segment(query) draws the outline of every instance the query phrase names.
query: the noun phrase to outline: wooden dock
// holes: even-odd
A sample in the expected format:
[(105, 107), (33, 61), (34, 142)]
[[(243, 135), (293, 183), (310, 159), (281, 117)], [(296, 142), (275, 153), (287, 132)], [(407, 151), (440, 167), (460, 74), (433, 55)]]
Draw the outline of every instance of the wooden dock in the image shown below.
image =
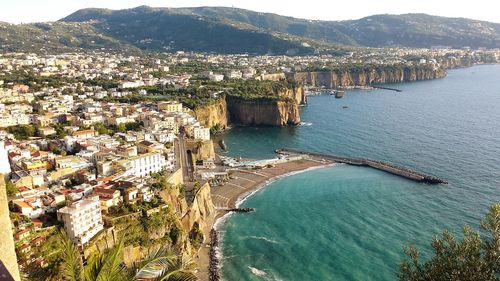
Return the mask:
[(317, 158), (327, 159), (339, 163), (344, 163), (349, 165), (360, 166), (365, 166), (380, 170), (391, 174), (399, 176), (418, 182), (430, 184), (447, 184), (448, 182), (439, 178), (406, 168), (397, 166), (393, 164), (375, 160), (361, 158), (357, 158), (338, 156), (326, 154), (307, 152), (294, 149), (287, 148), (277, 149), (277, 153), (284, 154), (297, 154), (308, 155)]

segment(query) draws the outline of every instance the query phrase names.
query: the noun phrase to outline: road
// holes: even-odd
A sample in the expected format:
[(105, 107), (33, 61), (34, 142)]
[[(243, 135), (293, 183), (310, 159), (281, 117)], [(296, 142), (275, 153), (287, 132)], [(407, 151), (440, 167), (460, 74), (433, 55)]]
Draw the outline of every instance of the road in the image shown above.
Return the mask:
[(189, 181), (192, 179), (193, 173), (192, 160), (189, 159), (187, 150), (185, 144), (185, 137), (184, 133), (181, 133), (175, 143), (176, 147), (178, 163), (179, 163), (182, 169), (184, 180), (185, 181)]

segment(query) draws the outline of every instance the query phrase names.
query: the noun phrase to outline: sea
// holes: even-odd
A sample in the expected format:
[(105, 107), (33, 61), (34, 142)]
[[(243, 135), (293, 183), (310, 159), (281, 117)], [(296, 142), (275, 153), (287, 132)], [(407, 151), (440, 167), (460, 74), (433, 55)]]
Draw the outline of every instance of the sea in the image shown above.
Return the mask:
[(400, 264), (406, 257), (402, 247), (409, 245), (417, 246), (423, 260), (432, 256), (431, 239), (445, 228), (460, 236), (465, 223), (477, 229), (492, 202), (500, 202), (500, 65), (482, 65), (469, 68), (451, 70), (444, 79), (387, 85), (403, 91), (397, 92), (386, 90), (350, 90), (341, 100), (327, 94), (309, 97), (309, 104), (301, 108), (302, 125), (295, 127), (234, 127), (223, 135), (230, 156), (257, 159), (275, 157), (274, 150), (283, 147), (297, 148), (302, 150), (382, 160), (437, 176), (448, 181), (448, 185), (430, 185), (417, 183), (370, 168), (338, 165), (297, 174), (277, 180), (246, 199), (240, 206), (257, 208), (254, 213), (232, 214), (219, 229), (222, 236), (221, 255), (223, 279), (228, 281), (261, 280), (319, 281), (324, 280), (396, 280)]

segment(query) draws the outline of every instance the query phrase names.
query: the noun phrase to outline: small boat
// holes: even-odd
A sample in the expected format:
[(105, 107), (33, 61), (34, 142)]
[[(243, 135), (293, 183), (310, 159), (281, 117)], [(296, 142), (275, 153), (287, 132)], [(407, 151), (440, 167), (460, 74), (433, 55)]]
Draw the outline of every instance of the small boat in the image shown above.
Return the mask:
[(226, 148), (227, 148), (225, 143), (224, 140), (219, 140), (219, 145), (222, 150), (226, 150)]
[(335, 93), (335, 98), (341, 98), (343, 97), (345, 92), (340, 90), (337, 90)]
[(345, 109), (348, 108), (350, 107), (346, 105), (345, 105), (341, 107)]

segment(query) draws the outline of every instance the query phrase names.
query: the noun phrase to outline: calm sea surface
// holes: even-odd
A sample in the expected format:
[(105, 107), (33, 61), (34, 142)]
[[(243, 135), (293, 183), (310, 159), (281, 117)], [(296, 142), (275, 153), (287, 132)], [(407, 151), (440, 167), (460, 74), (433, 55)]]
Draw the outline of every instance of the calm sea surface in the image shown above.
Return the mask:
[(405, 257), (402, 248), (409, 243), (416, 244), (427, 257), (430, 252), (429, 242), (433, 235), (446, 228), (458, 233), (465, 223), (476, 227), (491, 203), (500, 201), (500, 65), (486, 65), (450, 71), (446, 79), (391, 85), (404, 91), (400, 93), (385, 90), (367, 91), (348, 91), (342, 100), (329, 95), (310, 97), (308, 106), (301, 109), (303, 126), (284, 128), (261, 128), (241, 127), (233, 128), (223, 136), (228, 147), (229, 155), (250, 158), (272, 157), (275, 148), (291, 147), (305, 150), (383, 160), (413, 168), (450, 181), (448, 185), (432, 186), (416, 183), (372, 169), (342, 165), (298, 174), (276, 181), (244, 202), (243, 206), (257, 208), (256, 213), (232, 215), (222, 228), (223, 278), (228, 281), (247, 280), (394, 280), (401, 260)]

